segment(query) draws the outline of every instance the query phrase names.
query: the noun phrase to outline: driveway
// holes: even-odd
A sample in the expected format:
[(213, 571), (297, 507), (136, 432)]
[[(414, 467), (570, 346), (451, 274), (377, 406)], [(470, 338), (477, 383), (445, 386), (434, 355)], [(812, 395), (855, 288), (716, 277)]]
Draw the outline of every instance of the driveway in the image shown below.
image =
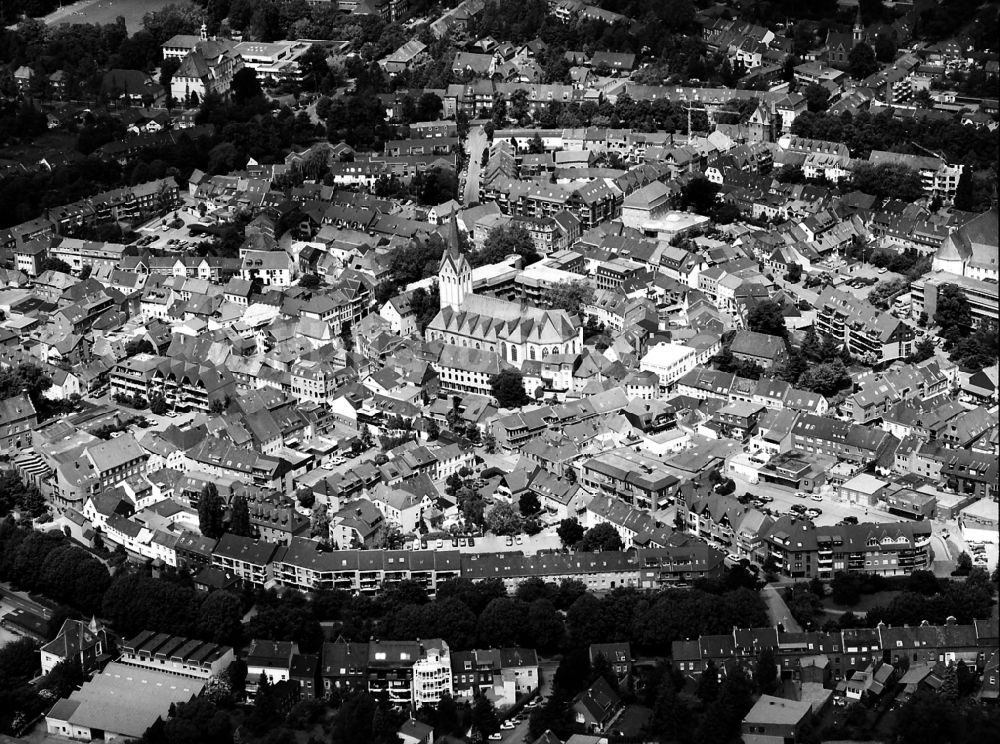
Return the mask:
[(485, 132), (482, 127), (478, 126), (470, 130), (465, 144), (465, 148), (469, 157), (465, 187), (463, 194), (463, 205), (468, 207), (479, 202), (479, 196), (482, 153), (489, 144)]

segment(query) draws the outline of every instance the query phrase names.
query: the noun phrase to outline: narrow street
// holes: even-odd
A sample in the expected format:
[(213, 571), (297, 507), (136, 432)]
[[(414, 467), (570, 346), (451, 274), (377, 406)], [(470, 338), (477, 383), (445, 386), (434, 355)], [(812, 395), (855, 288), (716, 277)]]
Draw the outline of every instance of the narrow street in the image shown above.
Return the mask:
[(768, 584), (762, 589), (761, 594), (767, 605), (770, 618), (772, 625), (782, 624), (787, 632), (793, 632), (797, 633), (802, 632), (802, 628), (797, 621), (793, 618), (787, 605), (780, 594), (780, 587), (772, 584)]
[(489, 144), (485, 132), (482, 127), (477, 126), (469, 131), (465, 146), (469, 158), (468, 167), (463, 197), (463, 206), (468, 207), (479, 203), (479, 195), (482, 154)]

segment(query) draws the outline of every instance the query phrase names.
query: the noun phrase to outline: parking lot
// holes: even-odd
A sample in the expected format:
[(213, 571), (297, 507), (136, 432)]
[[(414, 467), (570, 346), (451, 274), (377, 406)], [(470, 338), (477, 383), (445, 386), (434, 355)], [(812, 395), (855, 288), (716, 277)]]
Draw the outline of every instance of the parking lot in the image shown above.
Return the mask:
[[(161, 251), (174, 252), (180, 255), (197, 248), (200, 243), (212, 239), (208, 236), (192, 237), (189, 230), (190, 226), (196, 224), (208, 224), (205, 220), (191, 210), (192, 202), (186, 193), (182, 193), (182, 206), (164, 216), (155, 218), (135, 230), (142, 236), (139, 241), (139, 246)], [(184, 224), (178, 227), (170, 227), (177, 220)]]
[(734, 477), (736, 485), (735, 497), (748, 493), (773, 499), (763, 506), (778, 516), (792, 512), (792, 506), (820, 509), (822, 513), (812, 519), (817, 526), (825, 526), (837, 524), (847, 517), (853, 517), (862, 522), (896, 522), (903, 521), (900, 517), (872, 508), (841, 501), (830, 493), (823, 493), (818, 501), (812, 498), (813, 494), (808, 494), (803, 497), (797, 497), (795, 490), (768, 483), (751, 484), (732, 473), (727, 473), (727, 477)]
[(527, 555), (546, 550), (557, 550), (562, 548), (561, 541), (552, 527), (533, 536), (521, 535), (511, 538), (491, 534), (475, 537), (428, 539), (411, 542), (409, 549), (421, 549), (450, 551), (457, 550), (462, 553), (474, 554), (487, 553), (521, 552)]

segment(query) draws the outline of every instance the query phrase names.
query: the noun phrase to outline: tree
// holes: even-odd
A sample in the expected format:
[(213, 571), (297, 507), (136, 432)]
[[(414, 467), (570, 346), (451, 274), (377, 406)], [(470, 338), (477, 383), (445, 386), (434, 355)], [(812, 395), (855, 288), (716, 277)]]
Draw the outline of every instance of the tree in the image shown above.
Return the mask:
[(440, 97), (436, 93), (430, 92), (426, 92), (421, 95), (416, 104), (416, 115), (418, 121), (436, 121), (440, 116), (443, 110), (443, 103)]
[(913, 353), (904, 361), (911, 364), (916, 364), (931, 358), (935, 355), (936, 348), (934, 343), (930, 336), (926, 336), (916, 343)]
[(582, 540), (585, 533), (585, 529), (574, 516), (561, 520), (556, 532), (565, 548), (574, 546)]
[(812, 83), (807, 86), (803, 92), (807, 105), (808, 110), (812, 112), (821, 112), (826, 111), (829, 106), (830, 92), (824, 87), (816, 83)]
[(666, 741), (680, 741), (687, 737), (692, 728), (691, 717), (691, 712), (684, 701), (678, 696), (676, 685), (669, 670), (663, 672), (657, 690), (655, 699), (652, 706), (651, 721), (651, 729), (655, 731)]
[(67, 697), (82, 685), (85, 679), (79, 658), (75, 655), (61, 661), (55, 665), (42, 682), (42, 688), (49, 691), (57, 698)]
[(483, 609), (477, 621), (477, 635), (480, 643), (485, 647), (501, 647), (518, 645), (523, 635), (527, 617), (527, 606), (521, 601), (504, 596), (491, 600)]
[(534, 492), (528, 491), (520, 496), (518, 504), (520, 513), (524, 516), (530, 516), (538, 513), (541, 509), (541, 505), (537, 495)]
[(617, 530), (609, 523), (601, 523), (587, 530), (582, 539), (577, 546), (578, 550), (589, 552), (614, 551), (619, 551), (623, 549), (622, 540)]
[(750, 330), (759, 333), (787, 338), (787, 331), (781, 305), (768, 299), (756, 304), (749, 313), (747, 319), (747, 324)]
[(251, 67), (243, 67), (234, 75), (231, 83), (230, 92), (235, 102), (239, 104), (243, 104), (253, 99), (263, 96), (263, 92), (257, 76), (256, 70)]
[(516, 408), (527, 404), (529, 400), (524, 388), (523, 377), (518, 370), (512, 368), (501, 371), (491, 379), (491, 392), (500, 408)]
[(972, 326), (972, 318), (971, 309), (965, 294), (956, 284), (944, 284), (939, 288), (938, 293), (937, 309), (934, 315), (934, 320), (941, 328), (941, 335), (947, 339), (957, 336)]
[(132, 339), (125, 344), (124, 350), (126, 355), (130, 357), (140, 353), (156, 354), (156, 349), (150, 341), (144, 337)]
[(718, 186), (702, 176), (693, 177), (682, 187), (681, 196), (681, 203), (686, 208), (690, 207), (700, 214), (708, 214), (715, 205), (718, 192)]
[(499, 722), (494, 704), (485, 694), (478, 694), (473, 701), (471, 715), (471, 720), (473, 729), (478, 730), (483, 737), (487, 737), (499, 731), (500, 729)]
[(562, 309), (573, 315), (580, 315), (581, 306), (591, 303), (594, 298), (594, 288), (585, 280), (574, 280), (550, 285), (544, 296), (543, 303), (554, 309)]
[(852, 49), (848, 57), (848, 71), (851, 76), (857, 80), (867, 78), (880, 68), (873, 49), (867, 43), (861, 42)]
[(961, 575), (966, 575), (973, 569), (973, 563), (971, 558), (967, 552), (961, 551), (957, 557), (957, 572)]
[(526, 265), (537, 262), (541, 258), (536, 250), (531, 236), (522, 224), (502, 225), (491, 229), (481, 250), (474, 253), (469, 256), (470, 265), (474, 268), (497, 263), (502, 261), (511, 255), (518, 255), (522, 257)]
[(841, 360), (838, 359), (830, 363), (823, 363), (814, 365), (805, 370), (799, 377), (797, 384), (802, 389), (829, 397), (834, 395), (850, 382), (850, 376), (845, 366)]
[(779, 680), (777, 664), (772, 649), (765, 647), (758, 655), (753, 677), (754, 683), (759, 691), (763, 694), (773, 694), (777, 688)]
[(200, 530), (203, 535), (210, 538), (219, 538), (223, 532), (223, 501), (214, 482), (210, 481), (204, 485), (201, 491), (198, 505), (199, 523)]
[(303, 82), (306, 88), (314, 91), (319, 90), (322, 82), (329, 75), (330, 71), (326, 53), (320, 45), (312, 44), (299, 58), (298, 63), (303, 78)]
[(71, 272), (71, 268), (68, 263), (60, 259), (52, 257), (47, 257), (41, 262), (39, 267), (41, 272), (49, 271), (53, 271), (61, 273), (70, 274)]
[(458, 189), (458, 180), (452, 171), (439, 168), (434, 168), (424, 174), (420, 182), (418, 197), (421, 204), (426, 205), (437, 205), (456, 198)]
[(321, 278), (315, 273), (307, 273), (300, 278), (298, 283), (301, 287), (309, 289), (314, 289), (320, 286), (322, 282)]
[(241, 493), (238, 493), (233, 497), (231, 505), (229, 531), (233, 534), (244, 537), (251, 537), (252, 531), (248, 506), (245, 496)]
[(501, 502), (494, 505), (486, 515), (486, 525), (488, 530), (498, 535), (512, 535), (520, 532), (522, 524), (520, 517), (511, 505)]
[(198, 610), (197, 630), (200, 637), (216, 643), (239, 646), (242, 638), (242, 625), (243, 607), (239, 596), (228, 591), (222, 590), (216, 590), (209, 594), (204, 600)]
[(155, 392), (150, 394), (149, 403), (150, 412), (155, 415), (163, 415), (167, 413), (169, 409), (169, 407), (163, 395)]
[(527, 635), (533, 642), (533, 646), (543, 653), (552, 653), (560, 647), (565, 633), (563, 621), (553, 601), (545, 598), (539, 598), (529, 604), (527, 619)]
[(697, 695), (703, 702), (708, 703), (713, 701), (717, 698), (719, 689), (719, 672), (713, 660), (710, 659), (706, 665), (699, 680), (697, 691)]

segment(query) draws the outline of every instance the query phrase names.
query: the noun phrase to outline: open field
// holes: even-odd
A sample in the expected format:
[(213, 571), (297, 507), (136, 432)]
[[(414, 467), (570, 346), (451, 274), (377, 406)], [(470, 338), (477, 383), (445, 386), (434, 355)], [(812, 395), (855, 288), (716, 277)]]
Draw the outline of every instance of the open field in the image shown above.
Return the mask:
[[(142, 19), (145, 14), (157, 10), (177, 0), (80, 0), (74, 3), (65, 5), (41, 19), (48, 25), (54, 25), (62, 23), (83, 23), (104, 24), (113, 23), (117, 16), (124, 16), (128, 34), (133, 34), (141, 28)], [(184, 4), (181, 0), (177, 4)]]

